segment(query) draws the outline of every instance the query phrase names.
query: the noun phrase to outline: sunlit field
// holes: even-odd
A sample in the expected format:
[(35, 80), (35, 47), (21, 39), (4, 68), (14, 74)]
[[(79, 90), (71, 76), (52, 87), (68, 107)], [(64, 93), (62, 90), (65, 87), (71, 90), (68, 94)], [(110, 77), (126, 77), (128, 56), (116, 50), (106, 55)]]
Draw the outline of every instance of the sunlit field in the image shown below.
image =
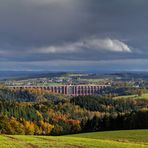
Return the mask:
[(100, 132), (88, 133), (71, 135), (61, 136), (34, 136), (14, 135), (1, 135), (0, 138), (0, 147), (5, 148), (43, 148), (45, 147), (54, 148), (101, 148), (147, 148), (148, 146), (148, 130), (132, 130), (128, 131), (116, 131), (104, 132)]
[(119, 96), (113, 98), (115, 99), (130, 99), (128, 98), (137, 99), (148, 99), (148, 94), (142, 94), (141, 96), (135, 95), (131, 95)]

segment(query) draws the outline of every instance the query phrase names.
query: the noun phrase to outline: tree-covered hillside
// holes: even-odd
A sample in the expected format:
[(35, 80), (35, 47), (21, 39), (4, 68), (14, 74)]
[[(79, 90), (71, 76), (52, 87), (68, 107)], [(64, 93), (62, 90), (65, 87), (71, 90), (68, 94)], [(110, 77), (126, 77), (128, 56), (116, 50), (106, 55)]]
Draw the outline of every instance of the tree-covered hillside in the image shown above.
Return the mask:
[(27, 134), (42, 135), (56, 135), (69, 134), (90, 131), (98, 131), (122, 129), (135, 129), (148, 128), (148, 99), (113, 99), (112, 95), (90, 96), (68, 97), (63, 95), (55, 94), (51, 93), (47, 91), (35, 89), (11, 90), (4, 87), (0, 87), (0, 134)]

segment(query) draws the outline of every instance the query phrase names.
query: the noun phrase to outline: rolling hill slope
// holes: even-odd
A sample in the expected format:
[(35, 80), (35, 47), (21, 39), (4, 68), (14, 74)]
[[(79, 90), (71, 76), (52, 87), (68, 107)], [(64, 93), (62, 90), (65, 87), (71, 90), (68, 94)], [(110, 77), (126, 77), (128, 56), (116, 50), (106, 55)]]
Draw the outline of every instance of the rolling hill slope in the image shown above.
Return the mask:
[(118, 131), (102, 132), (86, 133), (73, 135), (59, 136), (36, 136), (12, 135), (1, 135), (0, 137), (0, 141), (1, 147), (8, 148), (35, 148), (42, 148), (46, 147), (53, 148), (134, 148), (147, 148), (148, 146), (148, 130), (133, 130), (127, 131), (129, 130), (125, 131)]

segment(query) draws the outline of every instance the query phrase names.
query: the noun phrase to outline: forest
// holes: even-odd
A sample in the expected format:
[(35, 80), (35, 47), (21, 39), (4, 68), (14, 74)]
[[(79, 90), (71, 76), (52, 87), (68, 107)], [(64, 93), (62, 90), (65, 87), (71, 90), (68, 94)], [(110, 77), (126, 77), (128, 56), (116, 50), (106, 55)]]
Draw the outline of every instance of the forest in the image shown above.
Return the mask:
[(35, 135), (61, 135), (79, 133), (84, 132), (101, 131), (114, 130), (137, 129), (148, 129), (148, 99), (136, 99), (132, 98), (124, 99), (114, 99), (115, 93), (109, 93), (103, 94), (96, 96), (85, 96), (71, 97), (65, 96), (61, 94), (56, 94), (49, 92), (45, 90), (35, 89), (24, 89), (12, 90), (2, 86), (0, 88), (0, 134)]

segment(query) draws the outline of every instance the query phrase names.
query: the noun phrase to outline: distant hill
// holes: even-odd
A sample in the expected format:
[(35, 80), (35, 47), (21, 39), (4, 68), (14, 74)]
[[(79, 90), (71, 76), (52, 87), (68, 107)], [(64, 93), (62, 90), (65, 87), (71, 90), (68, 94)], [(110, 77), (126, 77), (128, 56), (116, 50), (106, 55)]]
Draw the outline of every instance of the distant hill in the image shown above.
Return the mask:
[(65, 74), (65, 72), (57, 72), (41, 71), (0, 71), (0, 80), (13, 79), (22, 79), (33, 78), (46, 77), (59, 76)]

